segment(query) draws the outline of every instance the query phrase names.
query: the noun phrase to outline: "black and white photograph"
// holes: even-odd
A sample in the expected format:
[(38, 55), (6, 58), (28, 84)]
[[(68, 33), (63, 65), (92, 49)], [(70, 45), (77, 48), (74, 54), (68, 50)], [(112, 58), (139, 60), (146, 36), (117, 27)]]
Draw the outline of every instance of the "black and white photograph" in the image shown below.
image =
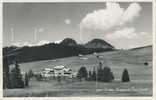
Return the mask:
[(106, 1), (108, 2), (2, 2), (2, 14), (3, 20), (2, 24), (3, 28), (2, 35), (2, 64), (3, 84), (2, 89), (4, 98), (7, 97), (141, 97), (139, 96), (148, 97), (153, 96), (153, 20), (153, 2), (112, 2)]

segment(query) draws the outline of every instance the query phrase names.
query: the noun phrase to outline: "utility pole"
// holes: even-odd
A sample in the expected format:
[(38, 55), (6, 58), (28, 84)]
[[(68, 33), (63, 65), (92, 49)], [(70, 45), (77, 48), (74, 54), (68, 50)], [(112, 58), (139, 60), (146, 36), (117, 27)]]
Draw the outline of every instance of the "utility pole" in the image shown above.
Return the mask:
[(10, 29), (11, 33), (11, 42), (15, 41), (14, 40), (14, 28), (12, 28)]
[(34, 41), (37, 42), (37, 28), (35, 26), (34, 31)]

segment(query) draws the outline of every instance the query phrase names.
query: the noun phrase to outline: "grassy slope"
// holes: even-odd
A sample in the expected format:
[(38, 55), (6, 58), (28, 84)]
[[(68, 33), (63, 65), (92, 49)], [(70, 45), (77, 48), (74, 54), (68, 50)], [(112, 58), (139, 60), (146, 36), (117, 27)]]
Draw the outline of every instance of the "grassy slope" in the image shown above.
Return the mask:
[[(5, 90), (4, 93), (5, 96), (25, 96), (26, 94), (29, 96), (81, 96), (79, 95), (84, 96), (90, 95), (95, 96), (125, 96), (134, 95), (132, 96), (139, 95), (152, 95), (152, 48), (150, 47), (146, 47), (148, 48), (143, 48), (134, 50), (120, 51), (109, 52), (101, 53), (99, 54), (104, 56), (105, 57), (99, 60), (104, 62), (104, 66), (108, 66), (111, 67), (112, 71), (114, 72), (115, 78), (115, 82), (111, 83), (100, 83), (96, 84), (95, 82), (76, 82), (68, 84), (67, 83), (69, 82), (65, 82), (60, 85), (54, 81), (50, 82), (38, 82), (32, 81), (29, 89), (22, 89), (21, 93), (21, 89)], [(71, 67), (74, 71), (77, 71), (82, 65), (86, 66), (88, 70), (92, 70), (94, 66), (98, 65), (99, 59), (98, 61), (95, 55), (88, 55), (86, 56), (87, 60), (81, 60), (80, 57), (73, 57), (58, 59), (55, 61), (50, 60), (46, 61), (33, 62), (27, 63), (22, 63), (21, 66), (21, 70), (23, 71), (27, 71), (31, 69), (36, 72), (40, 71), (42, 68), (47, 67), (52, 67), (58, 65), (67, 65)], [(131, 81), (130, 83), (120, 83), (121, 75), (124, 68), (127, 68), (129, 72)], [(111, 92), (105, 91), (105, 88), (110, 89), (114, 89), (118, 88), (123, 89), (135, 88), (140, 89), (148, 89), (145, 91), (137, 91)], [(145, 66), (143, 63), (147, 61), (150, 62), (149, 66)], [(84, 88), (88, 90), (83, 90)], [(16, 91), (16, 95), (14, 94)]]

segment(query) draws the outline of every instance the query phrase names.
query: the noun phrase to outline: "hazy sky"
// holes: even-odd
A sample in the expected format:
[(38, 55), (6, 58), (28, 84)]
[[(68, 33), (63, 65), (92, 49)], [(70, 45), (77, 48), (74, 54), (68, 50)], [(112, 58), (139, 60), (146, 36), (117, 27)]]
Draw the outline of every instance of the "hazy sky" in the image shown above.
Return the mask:
[(25, 45), (39, 45), (53, 41), (58, 42), (62, 40), (67, 37), (75, 39), (78, 43), (83, 43), (95, 38), (100, 38), (105, 40), (117, 48), (130, 48), (148, 45), (152, 43), (152, 3), (148, 2), (140, 3), (107, 3), (104, 2), (100, 3), (4, 3), (3, 6), (3, 46), (16, 45), (20, 46)]

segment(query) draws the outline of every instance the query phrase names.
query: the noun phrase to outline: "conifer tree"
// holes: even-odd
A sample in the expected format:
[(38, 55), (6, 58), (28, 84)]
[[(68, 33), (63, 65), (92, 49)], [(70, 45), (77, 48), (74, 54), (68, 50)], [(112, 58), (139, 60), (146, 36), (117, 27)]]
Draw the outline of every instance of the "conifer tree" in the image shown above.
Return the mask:
[(85, 78), (86, 81), (88, 78), (88, 73), (86, 67), (82, 66), (79, 70), (77, 76), (80, 80), (80, 82), (82, 78)]
[(24, 86), (24, 80), (23, 82), (21, 71), (17, 62), (16, 60), (15, 65), (15, 69), (14, 67), (11, 71), (10, 77), (10, 81), (11, 85), (10, 83), (11, 87), (12, 88), (23, 88)]
[(124, 69), (122, 76), (122, 82), (129, 82), (130, 81), (129, 74), (127, 69)]
[(102, 62), (100, 62), (99, 65), (99, 67), (97, 71), (97, 79), (98, 81), (102, 81), (103, 75)]
[(9, 88), (10, 87), (9, 74), (9, 68), (8, 57), (3, 57), (3, 88)]
[(94, 81), (96, 81), (97, 75), (96, 77), (96, 72), (95, 67), (93, 68), (92, 79)]
[(88, 80), (91, 81), (92, 81), (92, 72), (90, 70), (89, 73)]
[(30, 69), (27, 74), (28, 74), (28, 77), (31, 78), (35, 75), (34, 74), (32, 70)]
[(106, 66), (105, 68), (104, 66), (103, 72), (103, 76), (102, 81), (105, 82), (109, 82), (113, 80), (114, 78), (113, 73), (112, 73), (110, 68)]
[(25, 87), (28, 87), (29, 85), (29, 78), (28, 73), (25, 73)]

